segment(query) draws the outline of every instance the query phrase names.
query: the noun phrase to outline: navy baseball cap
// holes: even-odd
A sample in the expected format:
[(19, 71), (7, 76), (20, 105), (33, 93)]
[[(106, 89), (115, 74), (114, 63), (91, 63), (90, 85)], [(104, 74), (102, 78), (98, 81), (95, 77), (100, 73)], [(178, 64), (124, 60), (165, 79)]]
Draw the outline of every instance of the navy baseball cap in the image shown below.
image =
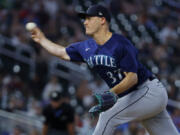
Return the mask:
[(88, 15), (89, 17), (94, 16), (101, 17), (105, 17), (108, 22), (110, 22), (111, 18), (110, 11), (109, 13), (108, 9), (101, 5), (94, 5), (90, 7), (89, 7), (87, 11), (85, 13), (81, 12), (78, 13), (78, 16), (83, 19), (85, 19)]
[(62, 96), (61, 92), (57, 91), (52, 91), (50, 94), (50, 100), (53, 101), (57, 101), (62, 98)]

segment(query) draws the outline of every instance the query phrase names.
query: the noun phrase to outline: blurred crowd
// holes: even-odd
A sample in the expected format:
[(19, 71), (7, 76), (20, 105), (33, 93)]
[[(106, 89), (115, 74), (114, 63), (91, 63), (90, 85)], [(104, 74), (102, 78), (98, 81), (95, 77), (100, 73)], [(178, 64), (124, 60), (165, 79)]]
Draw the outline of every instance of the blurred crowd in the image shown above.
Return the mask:
[[(53, 90), (57, 90), (63, 92), (68, 101), (75, 109), (75, 124), (78, 135), (91, 134), (96, 124), (97, 118), (91, 119), (87, 112), (87, 111), (95, 102), (91, 95), (95, 90), (107, 90), (108, 88), (104, 82), (96, 77), (90, 82), (85, 80), (74, 86), (69, 86), (65, 87), (57, 76), (48, 76), (44, 74), (48, 71), (47, 64), (51, 57), (47, 52), (29, 38), (29, 34), (24, 27), (26, 23), (32, 21), (36, 23), (50, 40), (65, 46), (69, 45), (71, 43), (87, 39), (84, 33), (82, 22), (76, 15), (76, 11), (86, 10), (89, 5), (100, 3), (106, 5), (112, 13), (111, 29), (115, 32), (122, 34), (129, 38), (139, 50), (140, 54), (139, 59), (163, 82), (167, 89), (169, 98), (176, 101), (180, 101), (180, 52), (180, 3), (175, 0), (170, 1), (166, 0), (103, 0), (48, 0), (0, 0), (0, 34), (11, 39), (13, 44), (17, 46), (21, 43), (32, 46), (35, 50), (36, 72), (34, 76), (27, 80), (22, 79), (21, 77), (15, 74), (10, 74), (6, 69), (6, 67), (1, 67), (0, 76), (0, 97), (1, 109), (16, 113), (16, 110), (27, 112), (27, 116), (36, 117), (42, 116), (42, 107), (49, 102), (48, 94)], [(135, 122), (134, 122), (118, 127), (114, 135), (146, 135), (146, 132), (142, 126)], [(174, 122), (180, 131), (180, 110), (174, 107), (168, 106), (168, 110), (172, 117)], [(21, 131), (16, 127), (13, 132), (20, 132), (15, 135), (20, 135)]]

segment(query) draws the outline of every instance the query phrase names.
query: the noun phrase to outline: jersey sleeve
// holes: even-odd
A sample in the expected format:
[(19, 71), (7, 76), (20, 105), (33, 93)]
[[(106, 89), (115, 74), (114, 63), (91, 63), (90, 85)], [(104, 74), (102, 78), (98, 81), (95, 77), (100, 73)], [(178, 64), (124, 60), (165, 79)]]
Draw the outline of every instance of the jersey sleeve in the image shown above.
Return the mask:
[(126, 39), (125, 38), (122, 42), (123, 46), (121, 49), (120, 51), (119, 49), (119, 54), (121, 54), (121, 55), (118, 59), (118, 64), (120, 68), (121, 68), (123, 72), (132, 72), (136, 73), (138, 72), (138, 68), (137, 53), (137, 49)]
[(80, 51), (81, 47), (79, 46), (83, 43), (81, 42), (76, 42), (78, 43), (74, 43), (70, 45), (66, 48), (66, 51), (69, 56), (71, 61), (82, 62), (83, 62), (83, 59), (81, 55), (80, 56)]

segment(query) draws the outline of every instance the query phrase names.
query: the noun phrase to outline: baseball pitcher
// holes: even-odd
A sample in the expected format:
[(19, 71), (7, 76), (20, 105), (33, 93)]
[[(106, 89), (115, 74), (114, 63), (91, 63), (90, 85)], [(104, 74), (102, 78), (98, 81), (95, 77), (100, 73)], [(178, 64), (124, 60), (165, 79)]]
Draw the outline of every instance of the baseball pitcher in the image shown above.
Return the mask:
[(99, 102), (99, 104), (91, 108), (89, 111), (92, 115), (98, 113), (99, 115), (99, 119), (94, 132), (93, 135), (112, 135), (117, 126), (135, 120), (139, 120), (144, 126), (151, 135), (179, 135), (179, 134), (166, 110), (166, 107), (168, 99), (165, 87), (162, 84), (156, 77), (139, 62), (137, 57), (138, 53), (137, 49), (131, 44), (131, 42), (121, 35), (110, 32), (109, 27), (111, 17), (109, 11), (104, 7), (100, 5), (93, 5), (84, 13), (78, 13), (79, 17), (85, 19), (84, 23), (85, 33), (91, 37), (87, 40), (71, 44), (66, 48), (60, 45), (54, 43), (47, 39), (37, 26), (31, 30), (33, 40), (38, 43), (43, 47), (50, 53), (62, 59), (70, 61), (74, 61), (83, 62), (87, 63), (89, 67), (93, 70), (97, 72), (103, 80), (107, 83), (110, 88), (108, 91), (100, 94), (95, 94)]

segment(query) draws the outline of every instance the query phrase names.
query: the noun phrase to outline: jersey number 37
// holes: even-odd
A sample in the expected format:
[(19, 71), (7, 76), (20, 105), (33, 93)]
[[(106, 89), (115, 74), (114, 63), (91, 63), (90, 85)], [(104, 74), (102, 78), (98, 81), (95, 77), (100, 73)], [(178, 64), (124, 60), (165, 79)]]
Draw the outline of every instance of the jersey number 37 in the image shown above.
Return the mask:
[(111, 83), (113, 84), (117, 82), (117, 80), (122, 80), (123, 77), (120, 69), (116, 70), (115, 70), (111, 72), (109, 71), (106, 73), (107, 75), (112, 81)]

